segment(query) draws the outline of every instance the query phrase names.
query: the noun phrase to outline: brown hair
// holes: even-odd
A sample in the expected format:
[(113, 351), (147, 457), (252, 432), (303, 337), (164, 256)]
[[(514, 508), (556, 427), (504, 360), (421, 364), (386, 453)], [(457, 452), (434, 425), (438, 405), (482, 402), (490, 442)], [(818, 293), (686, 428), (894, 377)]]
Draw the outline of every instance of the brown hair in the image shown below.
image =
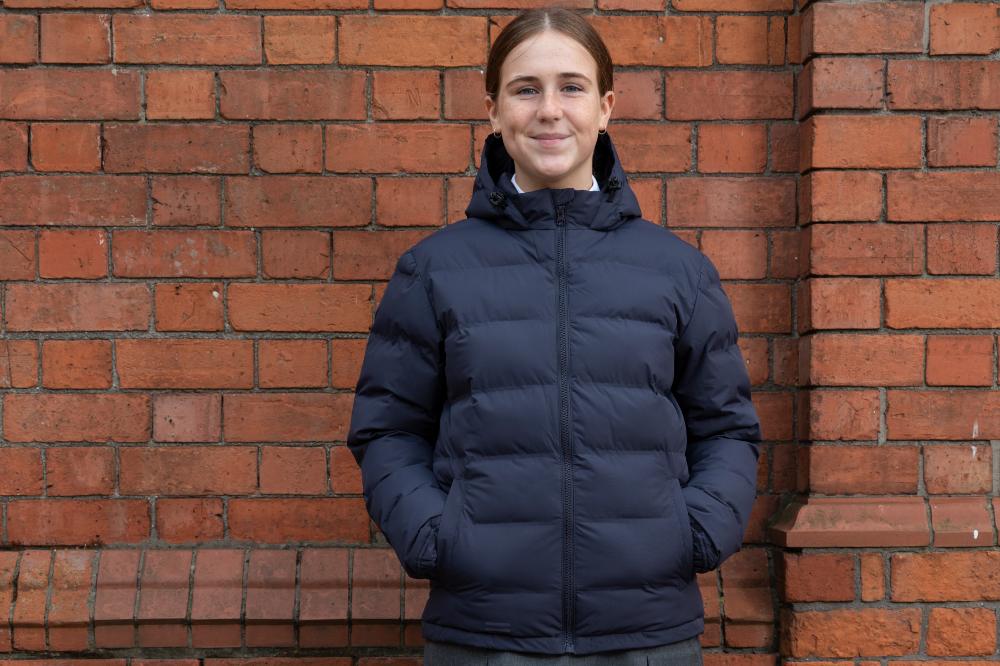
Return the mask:
[(608, 49), (599, 34), (588, 21), (579, 14), (566, 8), (554, 6), (543, 6), (534, 8), (521, 12), (502, 30), (494, 42), (489, 52), (485, 76), (486, 93), (495, 100), (499, 91), (501, 66), (511, 51), (518, 45), (530, 37), (549, 29), (558, 31), (576, 40), (587, 50), (597, 63), (598, 89), (601, 96), (613, 87), (613, 66)]

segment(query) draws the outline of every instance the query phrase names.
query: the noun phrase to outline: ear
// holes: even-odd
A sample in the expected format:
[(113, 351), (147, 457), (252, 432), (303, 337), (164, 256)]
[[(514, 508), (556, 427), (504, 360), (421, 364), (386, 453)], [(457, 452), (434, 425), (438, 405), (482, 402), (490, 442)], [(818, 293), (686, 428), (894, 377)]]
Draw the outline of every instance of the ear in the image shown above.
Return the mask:
[(610, 90), (605, 93), (600, 102), (601, 110), (601, 126), (607, 128), (616, 100), (614, 92)]
[(491, 130), (499, 125), (499, 119), (497, 109), (497, 105), (493, 99), (487, 94), (485, 97), (485, 106), (491, 122)]

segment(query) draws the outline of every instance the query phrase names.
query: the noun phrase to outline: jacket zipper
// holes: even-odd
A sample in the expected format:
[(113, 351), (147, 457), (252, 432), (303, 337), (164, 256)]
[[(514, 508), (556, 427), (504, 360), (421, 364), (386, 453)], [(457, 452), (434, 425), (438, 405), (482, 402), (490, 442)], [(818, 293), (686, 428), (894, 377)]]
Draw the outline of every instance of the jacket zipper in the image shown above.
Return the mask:
[(574, 647), (574, 634), (573, 630), (574, 616), (573, 601), (572, 548), (572, 499), (571, 494), (572, 472), (572, 456), (569, 426), (568, 330), (566, 243), (565, 205), (556, 205), (557, 246), (558, 302), (559, 309), (558, 320), (560, 383), (560, 437), (563, 460), (563, 470), (562, 493), (564, 516), (563, 586), (564, 644), (566, 652), (572, 652)]

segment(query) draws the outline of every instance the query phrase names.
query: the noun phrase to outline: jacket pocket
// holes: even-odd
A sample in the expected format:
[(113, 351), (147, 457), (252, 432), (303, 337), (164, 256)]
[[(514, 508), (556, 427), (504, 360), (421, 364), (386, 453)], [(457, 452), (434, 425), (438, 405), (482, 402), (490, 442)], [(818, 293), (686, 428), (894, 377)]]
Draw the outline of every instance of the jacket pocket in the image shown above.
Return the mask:
[(436, 536), (436, 544), (437, 557), (434, 569), (434, 578), (441, 580), (446, 579), (447, 563), (447, 555), (453, 540), (453, 532), (463, 509), (462, 477), (456, 477), (453, 481), (447, 494), (441, 518)]
[(694, 548), (692, 531), (686, 503), (678, 478), (672, 478), (669, 483), (671, 487), (674, 511), (683, 551), (683, 574), (686, 579), (694, 578), (696, 573), (694, 569)]

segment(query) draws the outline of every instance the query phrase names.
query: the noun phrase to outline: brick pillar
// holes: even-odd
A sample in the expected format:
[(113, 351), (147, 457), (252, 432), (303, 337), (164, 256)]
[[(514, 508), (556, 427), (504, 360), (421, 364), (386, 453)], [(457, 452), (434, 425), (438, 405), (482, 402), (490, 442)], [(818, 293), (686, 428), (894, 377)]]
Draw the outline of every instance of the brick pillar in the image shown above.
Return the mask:
[(797, 497), (780, 512), (768, 531), (772, 542), (784, 548), (779, 567), (781, 654), (788, 659), (967, 657), (998, 659), (997, 613), (1000, 596), (1000, 553), (996, 549), (1000, 423), (996, 328), (1000, 326), (1000, 285), (997, 260), (1000, 183), (997, 128), (1000, 105), (1000, 62), (994, 59), (1000, 46), (1000, 4), (820, 1), (802, 9), (803, 67), (799, 76), (801, 276), (797, 291), (800, 383), (797, 420), (799, 441)]

